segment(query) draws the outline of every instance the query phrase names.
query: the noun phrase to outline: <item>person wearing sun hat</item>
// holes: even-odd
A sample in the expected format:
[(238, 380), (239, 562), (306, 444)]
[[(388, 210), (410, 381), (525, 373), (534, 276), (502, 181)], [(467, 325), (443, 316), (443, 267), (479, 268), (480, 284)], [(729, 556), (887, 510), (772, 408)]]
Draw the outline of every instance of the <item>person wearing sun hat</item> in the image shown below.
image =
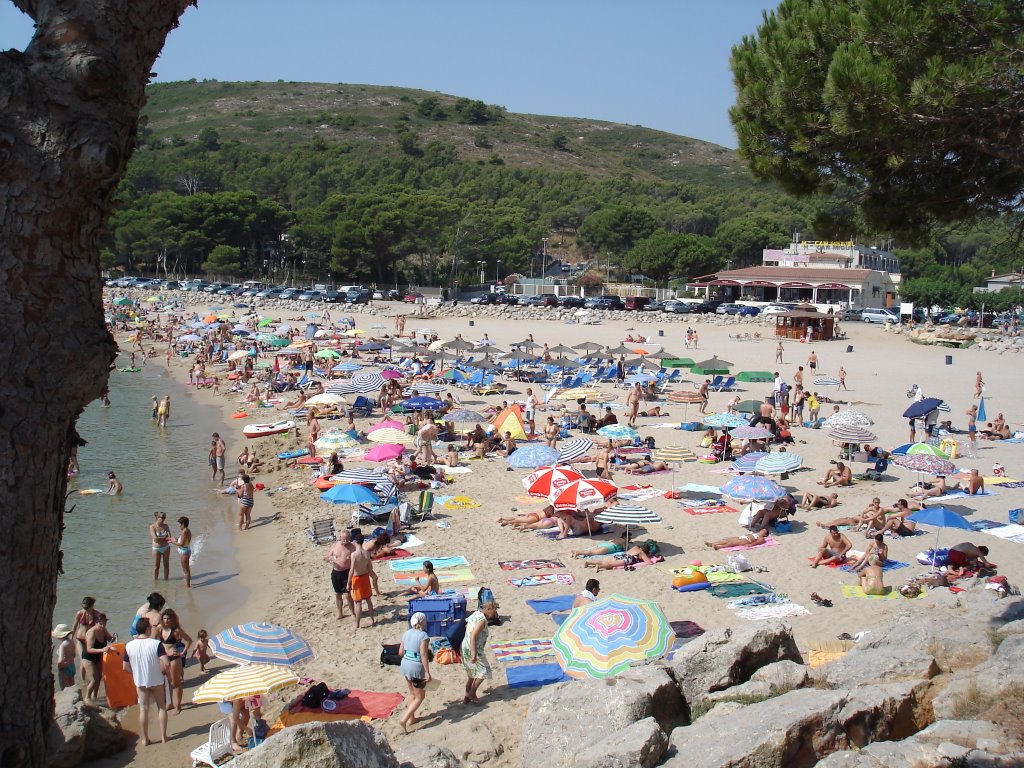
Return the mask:
[(51, 631), (51, 637), (59, 641), (54, 650), (54, 654), (58, 673), (58, 682), (60, 690), (74, 686), (75, 682), (75, 667), (76, 651), (71, 629), (68, 625), (60, 623)]

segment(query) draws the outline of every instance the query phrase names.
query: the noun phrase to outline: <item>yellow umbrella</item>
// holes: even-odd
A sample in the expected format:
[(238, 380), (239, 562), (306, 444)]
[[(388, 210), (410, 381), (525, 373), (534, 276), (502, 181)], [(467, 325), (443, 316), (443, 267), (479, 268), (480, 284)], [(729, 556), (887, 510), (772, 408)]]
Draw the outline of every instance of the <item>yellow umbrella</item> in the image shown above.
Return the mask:
[(231, 315), (226, 313), (222, 313), (222, 314), (217, 315), (217, 319), (222, 320), (226, 320), (231, 319)]
[(344, 332), (344, 335), (352, 337), (355, 336), (362, 335), (366, 333), (364, 330), (358, 329), (351, 329)]
[(346, 403), (345, 398), (340, 395), (331, 393), (322, 393), (314, 396), (305, 401), (304, 405), (318, 405), (339, 406)]
[(293, 341), (290, 346), (293, 348), (304, 348), (312, 346), (314, 342), (310, 340), (303, 339), (301, 340)]
[(246, 350), (236, 350), (229, 355), (228, 360), (231, 361), (236, 361), (245, 358), (249, 356), (249, 352)]
[(299, 676), (288, 667), (275, 665), (243, 665), (231, 668), (214, 676), (194, 691), (193, 702), (198, 704), (230, 701), (269, 693), (299, 683)]
[(413, 445), (414, 437), (401, 430), (393, 428), (385, 428), (369, 432), (367, 438), (371, 441), (379, 443)]
[(143, 301), (150, 302), (155, 302), (159, 300), (159, 296), (152, 296), (148, 297)]

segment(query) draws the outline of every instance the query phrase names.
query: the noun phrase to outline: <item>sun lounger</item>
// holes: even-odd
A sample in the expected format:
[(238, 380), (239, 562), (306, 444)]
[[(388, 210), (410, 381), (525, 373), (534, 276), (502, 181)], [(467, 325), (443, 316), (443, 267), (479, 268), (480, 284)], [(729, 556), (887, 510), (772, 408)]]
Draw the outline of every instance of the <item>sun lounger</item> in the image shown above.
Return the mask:
[(328, 544), (337, 540), (334, 520), (330, 518), (323, 519), (313, 520), (310, 528), (306, 529), (307, 534), (314, 545)]

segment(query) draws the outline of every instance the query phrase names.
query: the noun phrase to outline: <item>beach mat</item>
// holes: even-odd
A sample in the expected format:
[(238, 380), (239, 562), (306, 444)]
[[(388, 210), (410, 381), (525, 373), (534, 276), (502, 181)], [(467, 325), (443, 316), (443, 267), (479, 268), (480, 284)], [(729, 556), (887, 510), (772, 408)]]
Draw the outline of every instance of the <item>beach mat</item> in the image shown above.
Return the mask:
[(724, 583), (714, 584), (705, 591), (718, 598), (725, 599), (732, 599), (745, 596), (760, 594), (767, 594), (771, 591), (760, 585), (748, 582), (732, 582), (730, 583)]
[(995, 536), (1002, 539), (1019, 543), (1024, 543), (1024, 525), (1016, 524), (1006, 524), (998, 527), (985, 529), (984, 533)]
[(504, 663), (529, 660), (554, 655), (554, 650), (550, 638), (541, 638), (537, 639), (529, 639), (491, 644), (490, 648), (497, 661)]
[(435, 570), (451, 568), (468, 567), (471, 563), (463, 556), (450, 556), (446, 557), (413, 557), (389, 561), (389, 566), (390, 570), (398, 572), (413, 571), (422, 571), (424, 562), (430, 561), (433, 565)]
[[(841, 593), (844, 598), (859, 598), (877, 600), (896, 600), (904, 597), (898, 590), (892, 587), (886, 587), (886, 593), (882, 595), (867, 595), (859, 585), (840, 585)], [(923, 598), (926, 592), (922, 591), (916, 599)]]
[(546, 614), (569, 611), (577, 595), (558, 595), (547, 598), (531, 599), (526, 601), (527, 605), (537, 613), (542, 614)]
[(738, 514), (738, 510), (729, 506), (723, 505), (717, 505), (715, 506), (703, 506), (693, 507), (683, 506), (682, 511), (687, 514), (693, 516), (713, 514), (730, 513)]
[(506, 571), (526, 569), (545, 569), (564, 568), (566, 564), (557, 560), (547, 560), (533, 559), (531, 560), (509, 561), (498, 561), (499, 568)]
[(516, 688), (537, 687), (569, 680), (571, 680), (558, 663), (547, 663), (505, 668), (509, 688)]
[(375, 562), (408, 557), (412, 554), (407, 550), (401, 548), (397, 548), (390, 554), (382, 556), (376, 556), (372, 558)]
[(976, 494), (971, 494), (966, 491), (960, 490), (952, 491), (940, 496), (930, 497), (925, 498), (928, 504), (957, 499), (999, 495), (992, 491), (986, 491)]
[(466, 496), (457, 496), (446, 499), (441, 504), (444, 508), (453, 511), (463, 509), (469, 509), (478, 508), (482, 506), (478, 501)]
[(683, 639), (691, 639), (704, 634), (706, 630), (699, 625), (692, 621), (686, 620), (670, 621), (670, 626), (674, 633), (676, 638)]
[(728, 551), (726, 552), (754, 549), (766, 547), (775, 546), (780, 543), (772, 537), (770, 535), (762, 544), (754, 545), (746, 545), (724, 548), (718, 551)]
[(575, 583), (575, 577), (571, 574), (566, 573), (564, 574), (538, 574), (515, 579), (508, 580), (508, 583), (517, 587), (527, 587), (547, 585), (552, 584), (567, 585), (571, 585)]
[[(883, 572), (904, 568), (909, 566), (909, 563), (899, 561), (887, 560), (886, 563), (882, 567)], [(846, 564), (839, 566), (839, 569), (848, 572), (852, 572), (851, 570), (853, 566), (850, 564)]]
[[(434, 573), (438, 580), (439, 584), (446, 584), (469, 581), (476, 579), (470, 569), (466, 568), (456, 568), (437, 570)], [(395, 584), (402, 586), (413, 586), (424, 582), (418, 581), (422, 579), (425, 580), (428, 575), (424, 572), (404, 572), (394, 575)]]

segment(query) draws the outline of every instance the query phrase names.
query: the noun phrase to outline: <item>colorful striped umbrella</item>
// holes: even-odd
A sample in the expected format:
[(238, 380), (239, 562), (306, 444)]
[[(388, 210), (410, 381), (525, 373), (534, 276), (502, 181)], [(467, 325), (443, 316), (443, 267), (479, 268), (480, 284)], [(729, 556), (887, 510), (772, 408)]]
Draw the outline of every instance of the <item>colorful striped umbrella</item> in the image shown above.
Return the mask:
[(841, 424), (830, 429), (828, 436), (831, 440), (842, 443), (863, 443), (877, 440), (876, 435), (863, 427), (850, 424)]
[(745, 425), (744, 426), (736, 427), (729, 431), (730, 436), (737, 439), (766, 439), (774, 436), (771, 431), (761, 427), (753, 427)]
[(335, 406), (345, 405), (346, 401), (344, 397), (338, 394), (325, 392), (314, 396), (305, 401), (304, 406), (316, 405)]
[(346, 432), (332, 432), (324, 433), (315, 443), (316, 450), (320, 452), (329, 452), (349, 449), (359, 445), (358, 441)]
[(313, 651), (308, 642), (301, 637), (289, 630), (267, 622), (259, 622), (238, 625), (214, 635), (210, 640), (210, 647), (215, 656), (226, 661), (242, 664), (266, 664), (280, 666), (291, 666), (313, 657)]
[(365, 394), (379, 391), (384, 384), (385, 380), (381, 373), (376, 371), (367, 373), (355, 375), (349, 379), (333, 383), (327, 386), (326, 390), (332, 392), (336, 392), (340, 394), (353, 393), (361, 393)]
[(758, 461), (763, 458), (769, 455), (766, 451), (755, 451), (738, 457), (731, 462), (731, 467), (734, 471), (741, 472), (750, 472), (754, 471)]
[(411, 397), (414, 391), (419, 395), (434, 394), (446, 391), (447, 387), (443, 384), (426, 382), (428, 383), (418, 383), (407, 388), (403, 392), (407, 397)]
[(367, 439), (373, 442), (378, 443), (400, 444), (408, 446), (414, 444), (414, 437), (401, 430), (390, 428), (383, 428), (368, 433)]
[(332, 476), (334, 480), (344, 483), (366, 484), (375, 485), (386, 482), (390, 482), (389, 478), (380, 471), (366, 468), (352, 468)]
[(949, 475), (955, 471), (954, 463), (941, 457), (923, 454), (907, 454), (893, 457), (892, 462), (919, 473), (926, 473), (934, 475)]
[(479, 422), (487, 419), (483, 414), (467, 409), (459, 408), (448, 412), (443, 419), (455, 423), (462, 423)]
[(583, 475), (570, 467), (564, 466), (545, 466), (539, 468), (521, 481), (529, 496), (543, 497), (547, 498), (577, 480), (583, 479)]
[(223, 702), (267, 694), (299, 683), (299, 676), (286, 666), (254, 664), (234, 667), (219, 673), (195, 690), (193, 694), (193, 702), (197, 704)]
[(393, 419), (385, 419), (368, 428), (367, 432), (368, 434), (383, 429), (394, 429), (405, 432), (405, 425), (403, 422)]
[(535, 444), (518, 447), (506, 460), (510, 467), (519, 468), (535, 468), (551, 464), (558, 460), (559, 452), (555, 449), (544, 445)]
[(697, 460), (697, 456), (688, 448), (681, 446), (665, 446), (655, 450), (652, 455), (653, 459), (667, 463), (682, 462), (693, 462)]
[(831, 428), (837, 426), (850, 425), (862, 427), (868, 427), (873, 425), (873, 420), (861, 411), (854, 409), (847, 409), (839, 412), (827, 418), (824, 422), (825, 426)]
[(593, 441), (585, 437), (577, 437), (564, 443), (559, 450), (557, 461), (560, 463), (567, 463), (586, 454), (594, 445)]
[(904, 454), (912, 456), (917, 455), (935, 457), (941, 459), (949, 459), (950, 455), (939, 447), (928, 443), (916, 443), (910, 444)]
[(358, 364), (350, 362), (344, 362), (333, 366), (331, 370), (337, 372), (354, 372), (362, 369), (362, 366)]
[(787, 494), (786, 489), (764, 477), (756, 475), (742, 475), (726, 482), (719, 490), (722, 494), (738, 501), (771, 501)]
[(662, 657), (674, 642), (674, 633), (664, 613), (658, 604), (652, 601), (613, 594), (574, 609), (555, 634), (551, 641), (558, 661), (568, 675), (578, 678), (609, 678), (625, 672), (631, 665)]
[(609, 424), (597, 430), (597, 434), (611, 440), (633, 440), (638, 436), (638, 432), (632, 428), (622, 424)]
[(773, 474), (785, 474), (796, 470), (802, 467), (803, 460), (801, 455), (786, 452), (776, 452), (767, 455), (758, 460), (753, 470), (766, 475)]
[(748, 425), (747, 420), (735, 414), (723, 413), (707, 414), (702, 420), (703, 425), (719, 429), (724, 428), (729, 429)]
[(552, 493), (550, 498), (556, 510), (583, 510), (596, 509), (602, 507), (617, 495), (618, 488), (613, 483), (599, 479), (584, 479), (572, 481), (562, 489)]
[(667, 397), (668, 401), (679, 403), (700, 403), (705, 399), (696, 391), (681, 390), (670, 393)]
[(813, 380), (813, 385), (823, 387), (830, 386), (834, 386), (838, 387), (840, 385), (840, 381), (833, 377), (819, 377)]
[(663, 523), (662, 517), (648, 508), (637, 505), (619, 503), (604, 510), (594, 517), (596, 521), (603, 523), (624, 525), (626, 529), (626, 541), (628, 546), (630, 539), (630, 526), (644, 525), (650, 523)]

